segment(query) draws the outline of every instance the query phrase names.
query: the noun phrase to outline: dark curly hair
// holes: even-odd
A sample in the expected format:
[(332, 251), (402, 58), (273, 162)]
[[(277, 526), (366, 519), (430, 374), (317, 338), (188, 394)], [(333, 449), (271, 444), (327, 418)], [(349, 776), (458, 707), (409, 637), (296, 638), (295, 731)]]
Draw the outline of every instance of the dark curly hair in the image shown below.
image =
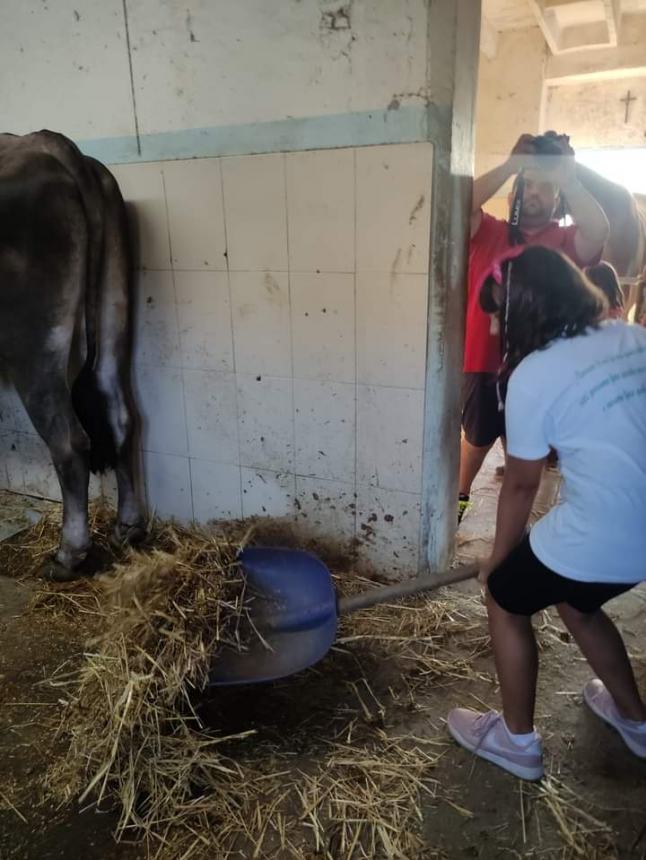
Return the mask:
[[(570, 338), (582, 334), (590, 327), (597, 327), (607, 308), (607, 300), (599, 288), (592, 284), (570, 260), (558, 251), (538, 246), (529, 246), (515, 258), (501, 264), (502, 287), (491, 274), (485, 281), (480, 294), (480, 305), (486, 313), (499, 312), (504, 359), (501, 376), (507, 376), (528, 354), (545, 347), (557, 338)], [(507, 309), (507, 292), (509, 305)]]
[(583, 272), (589, 280), (603, 292), (608, 302), (610, 309), (623, 309), (624, 303), (624, 299), (617, 273), (613, 266), (603, 261), (596, 265), (587, 267)]

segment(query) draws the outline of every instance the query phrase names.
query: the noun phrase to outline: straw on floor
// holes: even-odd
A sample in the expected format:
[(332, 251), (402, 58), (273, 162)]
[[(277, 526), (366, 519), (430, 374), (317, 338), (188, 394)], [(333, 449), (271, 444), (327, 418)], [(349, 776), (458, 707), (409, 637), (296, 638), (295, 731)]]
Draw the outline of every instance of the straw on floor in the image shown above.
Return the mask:
[[(116, 838), (142, 841), (144, 856), (176, 860), (192, 858), (280, 858), (342, 860), (443, 857), (425, 831), (425, 815), (433, 805), (448, 804), (466, 818), (473, 815), (436, 776), (436, 768), (450, 744), (443, 734), (411, 731), (411, 721), (430, 691), (457, 680), (489, 679), (473, 666), (488, 647), (479, 597), (458, 594), (372, 608), (344, 619), (331, 655), (307, 673), (260, 688), (204, 691), (209, 666), (223, 644), (241, 649), (252, 632), (245, 624), (245, 586), (234, 563), (237, 550), (246, 535), (239, 529), (219, 538), (154, 522), (152, 548), (128, 553), (108, 576), (65, 586), (44, 586), (35, 598), (34, 610), (73, 618), (94, 636), (78, 673), (53, 677), (67, 705), (61, 728), (70, 742), (67, 757), (51, 766), (48, 787), (61, 801), (113, 810), (117, 817)], [(548, 785), (520, 800), (527, 829), (547, 812), (558, 823), (567, 856), (580, 856), (609, 835), (564, 792)], [(55, 521), (22, 540), (34, 560), (55, 543)], [(346, 574), (334, 578), (344, 594), (369, 587), (371, 583)], [(95, 513), (100, 542), (107, 541), (108, 518)]]

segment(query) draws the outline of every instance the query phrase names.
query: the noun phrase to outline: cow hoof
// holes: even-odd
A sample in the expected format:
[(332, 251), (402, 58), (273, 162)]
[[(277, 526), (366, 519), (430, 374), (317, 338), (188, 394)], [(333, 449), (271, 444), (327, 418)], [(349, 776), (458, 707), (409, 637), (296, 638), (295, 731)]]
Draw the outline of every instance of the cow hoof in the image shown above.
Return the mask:
[(74, 581), (83, 578), (87, 575), (82, 569), (82, 565), (71, 568), (66, 567), (52, 556), (42, 567), (40, 571), (41, 577), (47, 581), (59, 583)]
[(116, 523), (111, 541), (113, 545), (117, 547), (130, 546), (136, 546), (140, 544), (147, 538), (148, 534), (146, 527), (143, 523), (128, 524), (124, 523)]
[(112, 562), (112, 558), (109, 552), (95, 545), (91, 545), (87, 551), (76, 555), (71, 564), (65, 565), (55, 557), (49, 558), (41, 568), (41, 576), (48, 581), (63, 583), (90, 577), (100, 571), (108, 568)]

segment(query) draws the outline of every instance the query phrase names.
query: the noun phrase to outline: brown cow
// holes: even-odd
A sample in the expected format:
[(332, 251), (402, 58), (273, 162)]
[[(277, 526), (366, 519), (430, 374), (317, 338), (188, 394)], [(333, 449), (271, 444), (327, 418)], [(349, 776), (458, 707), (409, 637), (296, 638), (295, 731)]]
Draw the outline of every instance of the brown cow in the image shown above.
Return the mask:
[[(0, 134), (0, 357), (36, 429), (48, 447), (62, 488), (63, 524), (59, 549), (44, 571), (52, 579), (71, 579), (85, 569), (91, 544), (87, 513), (89, 472), (115, 468), (119, 494), (116, 534), (120, 540), (136, 540), (143, 535), (143, 515), (134, 480), (134, 411), (130, 383), (130, 257), (124, 204), (116, 181), (102, 164), (84, 156), (71, 141), (56, 133), (43, 131), (21, 136)], [(80, 360), (75, 361), (76, 333), (84, 332)]]
[(610, 181), (585, 166), (578, 164), (577, 169), (578, 178), (584, 186), (595, 198), (606, 214), (610, 227), (610, 234), (603, 253), (603, 259), (611, 263), (621, 277), (637, 277), (646, 265), (646, 195), (631, 194), (626, 188)]

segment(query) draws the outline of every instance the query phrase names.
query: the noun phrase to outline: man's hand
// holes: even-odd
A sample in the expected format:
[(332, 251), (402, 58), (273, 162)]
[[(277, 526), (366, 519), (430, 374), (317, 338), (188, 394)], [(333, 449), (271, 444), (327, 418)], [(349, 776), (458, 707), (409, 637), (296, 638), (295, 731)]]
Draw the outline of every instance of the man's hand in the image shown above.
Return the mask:
[(548, 138), (558, 146), (564, 156), (565, 155), (575, 157), (575, 152), (570, 143), (570, 136), (563, 134), (559, 134), (553, 131), (548, 131), (544, 133), (543, 137)]
[(561, 155), (537, 155), (536, 160), (536, 166), (545, 172), (550, 181), (562, 189), (566, 188), (576, 181), (576, 171), (575, 152), (571, 145), (569, 135), (559, 134), (553, 131), (547, 131), (542, 137), (549, 139), (556, 149), (560, 150)]
[(542, 159), (548, 163), (540, 166), (545, 172), (546, 177), (562, 191), (566, 191), (573, 183), (577, 181), (576, 170), (576, 162), (573, 155), (564, 155), (560, 156), (544, 156)]
[(523, 169), (532, 166), (535, 157), (534, 136), (525, 132), (518, 139), (512, 150), (508, 159), (508, 163), (513, 173), (517, 173)]

